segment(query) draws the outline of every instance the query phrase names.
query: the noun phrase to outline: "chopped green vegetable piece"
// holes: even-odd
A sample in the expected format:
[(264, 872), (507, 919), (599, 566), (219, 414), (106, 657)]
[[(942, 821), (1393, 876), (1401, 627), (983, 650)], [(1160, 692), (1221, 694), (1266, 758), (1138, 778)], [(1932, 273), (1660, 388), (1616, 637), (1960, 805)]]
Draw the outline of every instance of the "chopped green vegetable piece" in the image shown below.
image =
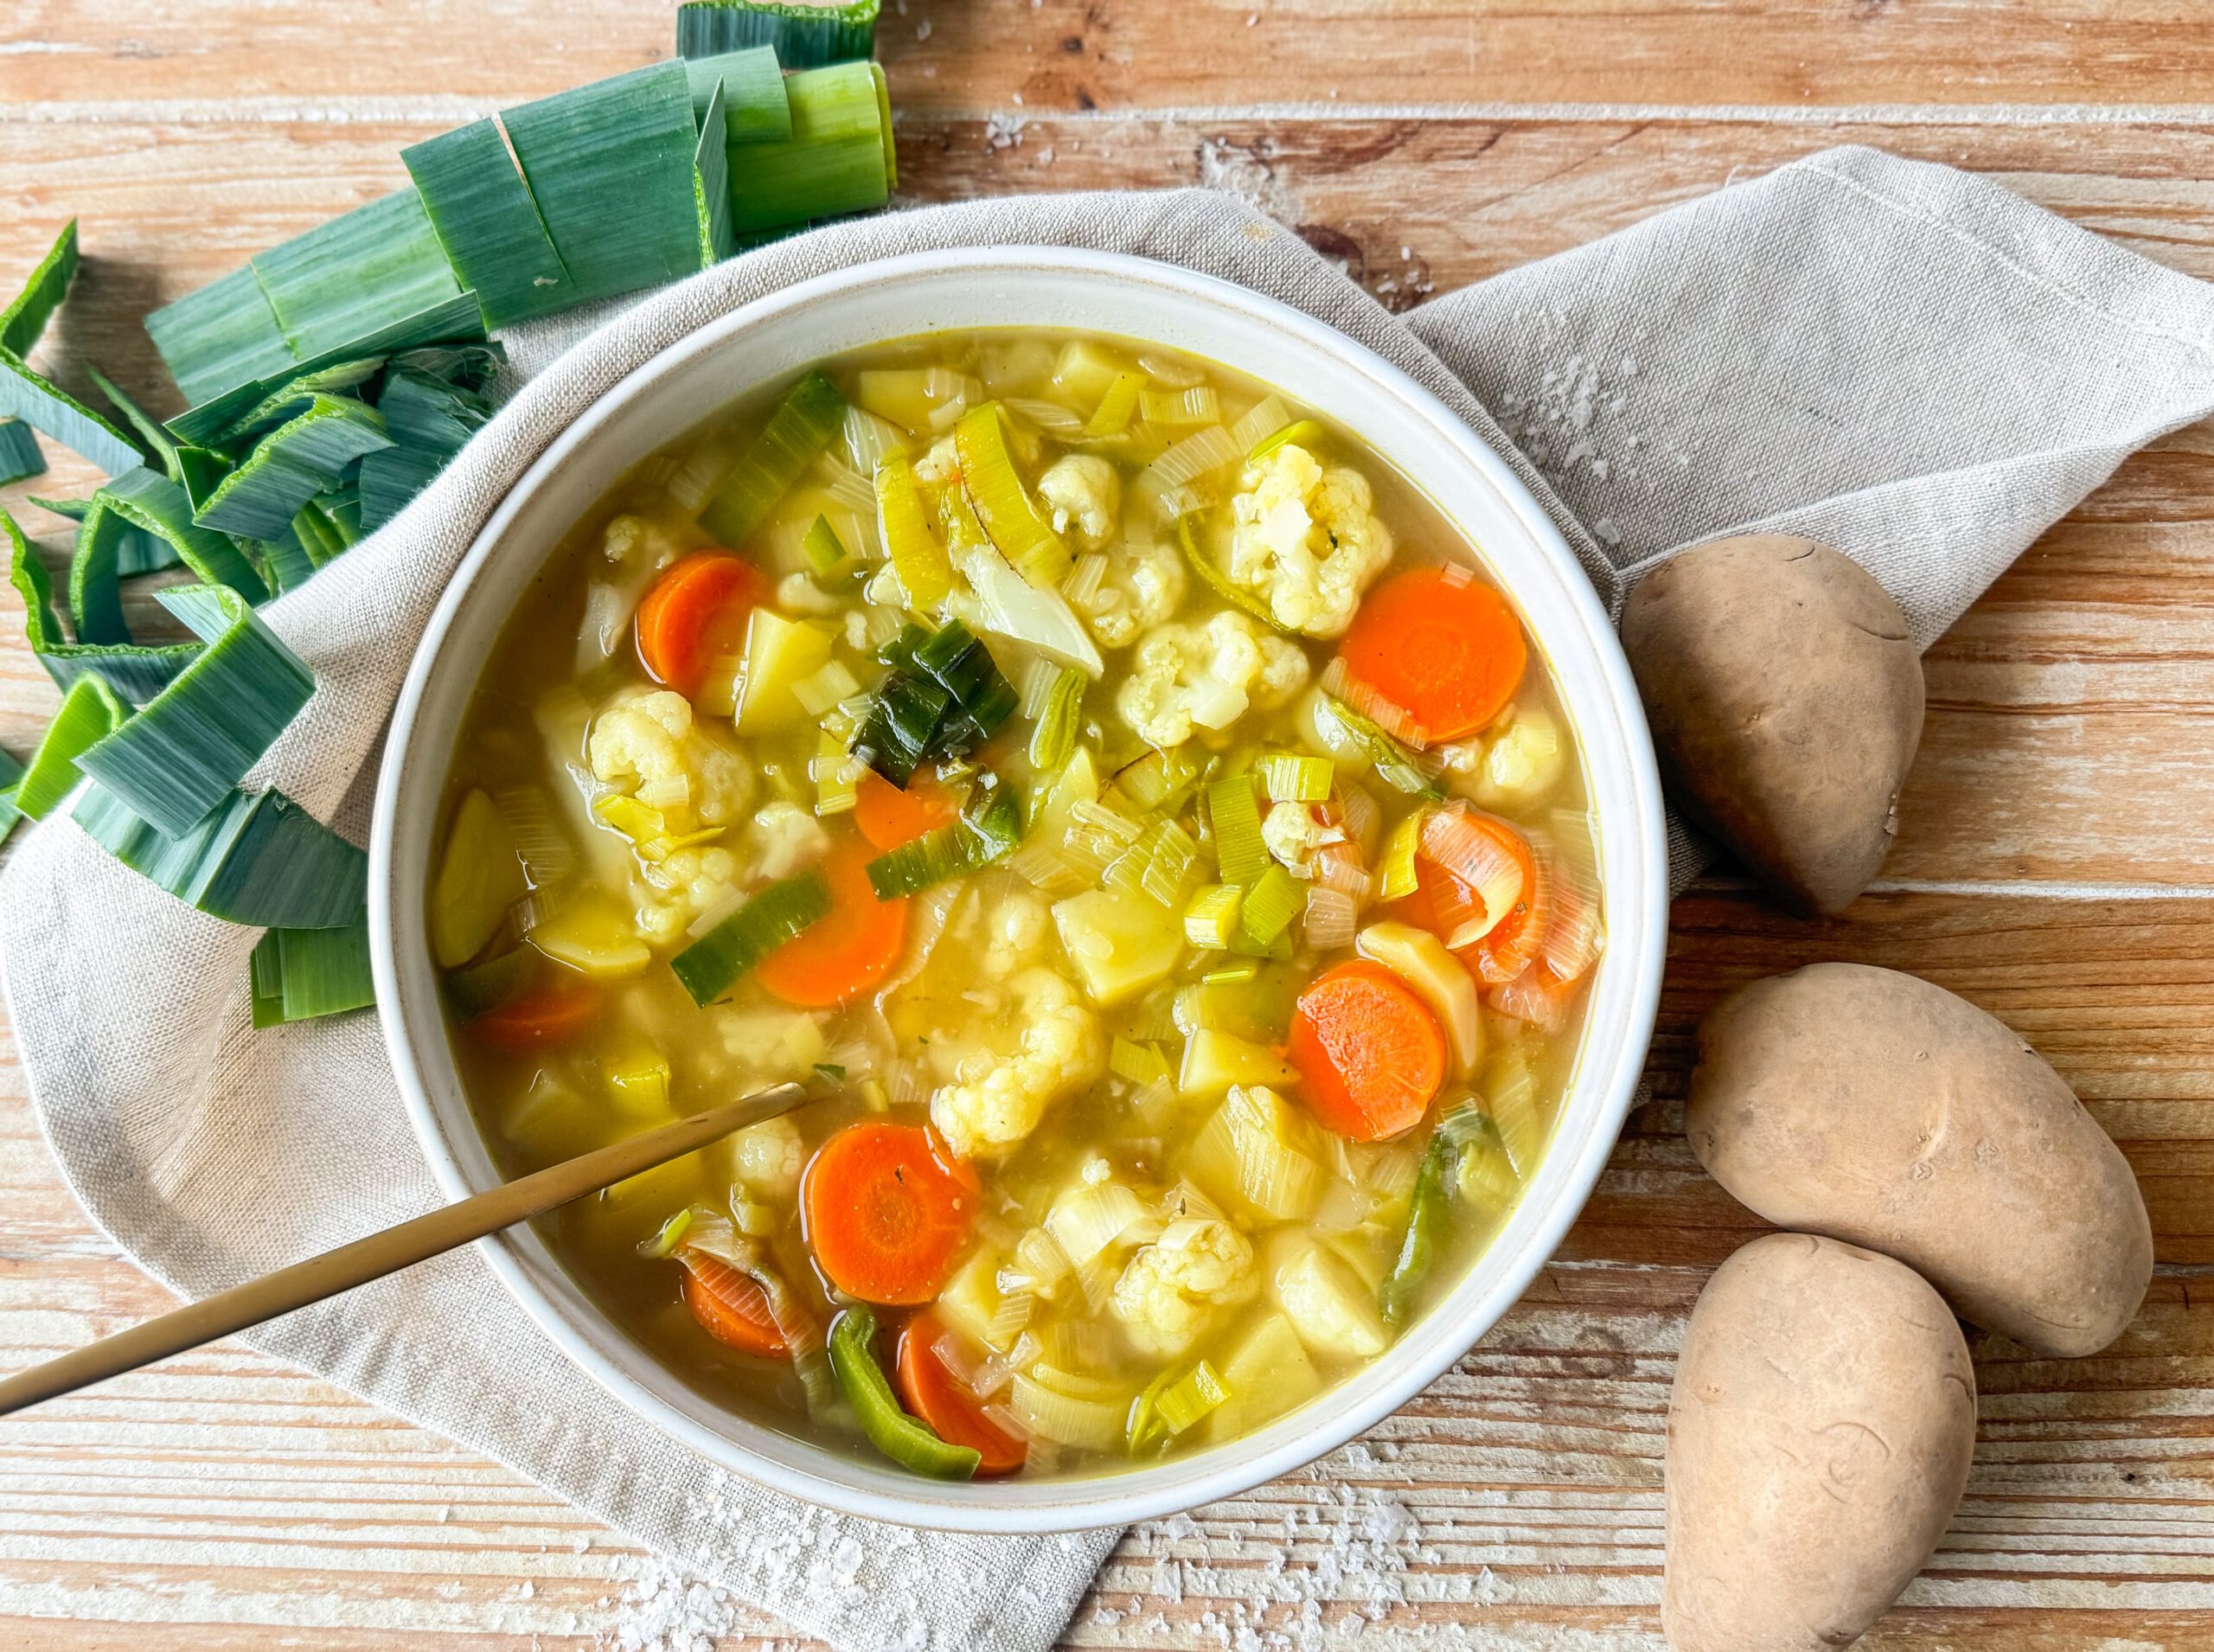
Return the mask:
[(1225, 883), (1249, 886), (1258, 880), (1270, 863), (1251, 775), (1238, 774), (1215, 780), (1206, 790), (1207, 813), (1213, 838), (1219, 877)]
[(518, 944), (480, 962), (447, 973), (443, 981), (448, 995), (458, 1012), (466, 1018), (479, 1015), (514, 997), (535, 972), (543, 955), (532, 946)]
[(700, 268), (699, 211), (694, 191), (697, 131), (689, 83), (683, 65), (671, 60), (502, 112), (502, 120), (551, 239), (574, 285), (572, 302), (581, 303), (673, 280)]
[(86, 789), (72, 811), (72, 818), (118, 861), (199, 911), (231, 922), (270, 927), (328, 928), (352, 923), (361, 915), (365, 901), (366, 855), (317, 820), (305, 810), (278, 791), (237, 792), (182, 838), (170, 838), (95, 783)]
[(573, 285), (497, 123), (489, 117), (404, 149), (402, 156), (444, 254), (463, 285), (476, 291), (489, 324), (496, 327), (563, 308), (577, 301)]
[(742, 546), (806, 470), (839, 433), (847, 408), (845, 398), (820, 371), (810, 371), (793, 386), (701, 515), (701, 527), (733, 549)]
[(792, 117), (792, 135), (787, 140), (733, 144), (729, 158), (733, 230), (740, 239), (817, 220), (881, 208), (897, 182), (888, 99), (880, 67), (873, 62), (845, 62), (790, 75), (784, 82)]
[(40, 820), (68, 797), (83, 776), (76, 760), (90, 747), (120, 727), (132, 712), (98, 676), (86, 676), (71, 684), (32, 758), (14, 783), (14, 808), (27, 818)]
[(834, 1063), (818, 1062), (813, 1064), (814, 1072), (829, 1085), (835, 1086), (844, 1085), (848, 1078), (848, 1070), (844, 1066)]
[(0, 419), (0, 486), (44, 473), (48, 466), (31, 426), (13, 416)]
[(724, 94), (724, 142), (728, 145), (790, 138), (793, 122), (778, 54), (765, 45), (707, 54), (681, 51), (694, 110), (703, 139), (707, 134), (707, 113), (713, 88), (720, 84)]
[(288, 374), (296, 361), (252, 266), (244, 266), (149, 314), (144, 325), (187, 400), (198, 405), (221, 397), (243, 386)]
[(964, 413), (955, 426), (963, 484), (993, 543), (1025, 579), (1040, 588), (1056, 588), (1073, 565), (1070, 549), (1038, 509), (1017, 472), (1005, 441), (1004, 413), (997, 402), (989, 402)]
[(1183, 924), (1187, 942), (1202, 950), (1227, 951), (1238, 933), (1238, 917), (1244, 896), (1240, 887), (1227, 884), (1211, 886), (1200, 891), (1186, 909)]
[(1246, 893), (1239, 916), (1240, 937), (1256, 946), (1267, 947), (1284, 935), (1293, 919), (1304, 906), (1304, 892), (1299, 881), (1282, 867), (1271, 863)]
[(317, 394), (304, 410), (265, 437), (234, 472), (224, 479), (195, 520), (202, 527), (249, 538), (272, 539), (284, 533), (304, 503), (337, 483), (348, 467), (367, 454), (394, 445), (379, 412), (349, 397)]
[(1379, 898), (1387, 902), (1414, 893), (1420, 882), (1417, 861), (1423, 826), (1430, 810), (1418, 805), (1396, 824), (1385, 843), (1379, 871)]
[(873, 1311), (865, 1304), (854, 1303), (841, 1312), (829, 1336), (829, 1358), (839, 1386), (869, 1441), (889, 1459), (919, 1474), (940, 1479), (963, 1480), (973, 1477), (982, 1457), (975, 1448), (950, 1444), (900, 1408), (873, 1349), (875, 1325)]
[(1161, 1391), (1155, 1399), (1155, 1411), (1171, 1434), (1181, 1434), (1218, 1408), (1231, 1397), (1228, 1386), (1208, 1361), (1202, 1358), (1188, 1373)]
[(1436, 761), (1407, 747), (1382, 727), (1341, 700), (1326, 694), (1321, 696), (1321, 706), (1366, 752), (1379, 778), (1398, 791), (1433, 802), (1443, 802), (1444, 795), (1431, 778)]
[(1248, 461), (1257, 460), (1287, 445), (1296, 444), (1310, 449), (1327, 437), (1327, 432), (1318, 421), (1311, 419), (1302, 419), (1283, 426), (1256, 443), (1248, 455)]
[(940, 725), (932, 750), (939, 754), (959, 755), (974, 749), (998, 730), (1020, 705), (1020, 695), (999, 669), (988, 650), (962, 622), (955, 619), (914, 649), (912, 665), (946, 690), (952, 702)]
[(385, 421), (386, 433), (394, 443), (448, 454), (458, 451), (492, 415), (490, 399), (480, 390), (448, 382), (395, 364), (388, 372), (375, 400), (376, 410)]
[(263, 936), (250, 957), (253, 1023), (258, 1029), (362, 1008), (375, 1002), (365, 915), (345, 925), (328, 928), (272, 928)]
[(670, 1216), (656, 1233), (637, 1245), (637, 1254), (649, 1259), (662, 1259), (673, 1255), (683, 1241), (695, 1218), (694, 1207), (688, 1206)]
[(1328, 757), (1315, 755), (1276, 752), (1261, 756), (1255, 767), (1270, 802), (1321, 802), (1328, 799), (1334, 780), (1334, 768)]
[(1081, 722), (1083, 696), (1088, 681), (1085, 673), (1072, 667), (1063, 667), (1048, 689), (1034, 725), (1028, 756), (1033, 767), (1041, 776), (1057, 773), (1072, 757)]
[(880, 0), (848, 0), (842, 4), (784, 3), (780, 0), (693, 0), (677, 8), (676, 51), (681, 57), (694, 59), (748, 48), (773, 47), (776, 60), (788, 69), (806, 69), (872, 55)]
[(428, 485), (446, 464), (448, 456), (404, 444), (370, 453), (362, 459), (359, 474), (362, 521), (364, 531), (373, 531), (393, 519)]
[(1188, 515), (1178, 522), (1177, 537), (1187, 563), (1213, 595), (1278, 631), (1292, 634), (1276, 619), (1271, 606), (1244, 586), (1238, 585), (1198, 542), (1193, 525), (1193, 518)]
[(63, 227), (23, 286), (0, 313), (0, 350), (21, 359), (28, 356), (37, 343), (54, 311), (60, 308), (74, 279), (80, 260), (76, 220), (71, 220)]
[(895, 670), (879, 688), (850, 748), (881, 777), (904, 790), (916, 766), (931, 752), (941, 722), (952, 703), (950, 695), (939, 684), (906, 670)]
[(251, 439), (275, 427), (310, 405), (317, 394), (338, 394), (358, 392), (384, 369), (385, 358), (374, 355), (342, 361), (284, 379), (258, 403), (237, 417), (221, 434), (221, 447), (228, 454), (244, 451), (251, 445)]
[(1166, 1084), (1173, 1082), (1174, 1075), (1167, 1059), (1156, 1043), (1135, 1041), (1117, 1035), (1110, 1043), (1110, 1070), (1116, 1075), (1139, 1085)]
[(866, 869), (873, 889), (881, 901), (916, 893), (950, 879), (979, 870), (1010, 854), (1021, 839), (1021, 808), (1011, 787), (1001, 784), (988, 790), (980, 786), (957, 819), (869, 861)]
[(146, 413), (134, 400), (95, 368), (87, 366), (86, 374), (105, 397), (124, 417), (163, 473), (173, 480), (182, 480), (176, 447), (164, 426)]
[(303, 362), (339, 349), (460, 295), (462, 291), (416, 189), (411, 186), (374, 201), (254, 257), (251, 262), (294, 357)]
[(112, 474), (141, 463), (143, 455), (122, 432), (34, 372), (25, 362), (66, 295), (79, 266), (76, 221), (67, 222), (23, 288), (0, 313), (0, 417), (13, 416)]
[(818, 515), (802, 541), (802, 549), (814, 572), (819, 575), (827, 575), (839, 567), (849, 554), (826, 516)]
[[(14, 786), (0, 784), (0, 843), (4, 843), (12, 832), (21, 816), (16, 805), (16, 790)], [(21, 770), (12, 757), (0, 751), (0, 783), (3, 783)]]
[(813, 869), (766, 886), (741, 906), (671, 960), (671, 968), (695, 1003), (704, 1006), (713, 1002), (776, 948), (829, 915), (832, 903), (829, 889), (819, 871)]
[(87, 673), (98, 673), (125, 699), (138, 702), (152, 697), (198, 654), (201, 644), (191, 643), (140, 647), (127, 644), (87, 644), (66, 642), (52, 611), (52, 584), (46, 568), (11, 517), (0, 510), (0, 527), (4, 527), (10, 547), (10, 578), (24, 606), (26, 637), (35, 656), (57, 685), (66, 688)]
[[(69, 605), (79, 641), (89, 644), (126, 644), (131, 640), (124, 619), (118, 581), (125, 575), (182, 561), (207, 583), (235, 590), (251, 604), (266, 600), (270, 590), (235, 542), (193, 522), (189, 497), (179, 484), (141, 465), (115, 477), (93, 496), (92, 507), (81, 524), (70, 572)], [(149, 539), (167, 547), (169, 554), (149, 557), (146, 547)]]
[(1451, 1222), (1447, 1188), (1458, 1149), (1443, 1130), (1434, 1133), (1418, 1173), (1398, 1253), (1379, 1290), (1379, 1304), (1385, 1323), (1396, 1327), (1405, 1322), (1415, 1294), (1430, 1272)]
[(705, 109), (698, 113), (699, 133), (694, 147), (693, 174), (694, 204), (699, 238), (699, 267), (705, 269), (737, 253), (737, 238), (732, 225), (728, 181), (727, 107), (725, 88), (719, 80), (712, 84)]
[(157, 599), (207, 644), (196, 660), (138, 713), (80, 755), (79, 766), (131, 811), (172, 837), (181, 836), (223, 802), (313, 694), (314, 675), (234, 591), (216, 586), (193, 586), (160, 592)]
[(950, 556), (931, 526), (908, 458), (894, 453), (880, 461), (874, 480), (880, 528), (889, 557), (909, 609), (925, 611), (942, 601), (952, 590), (952, 569)]

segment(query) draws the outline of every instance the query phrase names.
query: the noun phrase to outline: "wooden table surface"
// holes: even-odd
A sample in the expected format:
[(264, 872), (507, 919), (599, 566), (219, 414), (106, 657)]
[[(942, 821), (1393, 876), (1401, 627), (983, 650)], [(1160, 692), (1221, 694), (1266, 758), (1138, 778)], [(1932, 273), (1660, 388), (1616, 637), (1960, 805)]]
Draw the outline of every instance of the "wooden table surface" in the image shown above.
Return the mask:
[[(2106, 1355), (2068, 1363), (1979, 1338), (1980, 1437), (1969, 1493), (1932, 1566), (1866, 1644), (1982, 1651), (2214, 1645), (2214, 436), (2201, 426), (2136, 458), (2023, 558), (1929, 656), (1929, 727), (1886, 880), (1834, 923), (1788, 922), (1727, 880), (1680, 900), (1653, 1070), (1658, 1102), (1637, 1114), (1565, 1252), (1505, 1323), (1405, 1413), (1311, 1472), (1128, 1539), (1077, 1616), (1068, 1643), (1085, 1647), (1657, 1647), (1662, 1417), (1684, 1317), (1708, 1270), (1759, 1226), (1702, 1175), (1680, 1136), (1679, 1105), (1695, 1019), (1733, 983), (1823, 957), (1910, 967), (1972, 997), (2034, 1041), (2125, 1148), (2153, 1211), (2160, 1266), (2145, 1312)], [(887, 0), (883, 31), (906, 198), (1200, 182), (1238, 191), (1300, 230), (1396, 308), (1554, 252), (1820, 146), (1859, 142), (1980, 170), (2156, 261), (2214, 277), (2214, 35), (2188, 0)], [(0, 1426), (0, 1643), (54, 1649), (662, 1646), (684, 1624), (721, 1647), (794, 1647), (790, 1633), (736, 1602), (694, 1596), (646, 1555), (517, 1476), (268, 1358), (226, 1344)], [(176, 405), (137, 319), (262, 248), (402, 182), (401, 146), (482, 112), (666, 55), (671, 6), (651, 0), (11, 0), (0, 31), (0, 285), (10, 285), (66, 217), (82, 217), (86, 268), (43, 354), (67, 381), (93, 361), (164, 412)], [(84, 1219), (38, 1138), (10, 1047), (0, 1044), (0, 1366), (45, 1356), (168, 1305)], [(0, 599), (0, 744), (27, 752), (55, 697), (20, 640), (12, 593)], [(46, 492), (94, 479), (60, 458)]]

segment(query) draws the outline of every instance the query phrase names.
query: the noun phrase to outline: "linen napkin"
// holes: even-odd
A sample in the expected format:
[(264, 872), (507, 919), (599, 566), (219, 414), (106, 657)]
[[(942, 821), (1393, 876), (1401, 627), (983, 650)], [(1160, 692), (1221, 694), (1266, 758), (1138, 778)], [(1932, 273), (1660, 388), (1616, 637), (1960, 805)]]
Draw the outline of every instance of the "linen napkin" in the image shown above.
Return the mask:
[[(1287, 231), (1233, 198), (1200, 191), (1012, 198), (903, 213), (820, 229), (716, 267), (635, 305), (549, 362), (558, 333), (517, 338), (518, 367), (539, 369), (426, 494), (390, 526), (264, 612), (318, 675), (315, 698), (256, 773), (359, 836), (384, 725), (416, 635), (478, 526), (548, 440), (624, 374), (713, 317), (814, 273), (897, 253), (980, 243), (1070, 244), (1151, 255), (1246, 284), (1334, 323), (1411, 373), (1513, 459), (1609, 602), (1671, 548), (1737, 528), (1788, 528), (1826, 539), (1860, 559), (1895, 592), (1925, 645), (2038, 533), (2137, 446), (2214, 408), (2214, 292), (2074, 229), (1987, 182), (1863, 150), (1833, 150), (1395, 318)], [(252, 1032), (244, 967), (253, 937), (168, 900), (56, 818), (30, 832), (0, 878), (0, 965), (36, 1110), (65, 1175), (95, 1220), (144, 1268), (195, 1297), (423, 1211), (438, 1202), (368, 1015)], [(470, 1249), (252, 1332), (247, 1340), (501, 1460), (689, 1568), (848, 1652), (1030, 1652), (1053, 1641), (1117, 1534), (980, 1539), (905, 1531), (822, 1512), (728, 1476), (613, 1404), (545, 1340)], [(1679, 837), (1680, 876), (1700, 851)]]

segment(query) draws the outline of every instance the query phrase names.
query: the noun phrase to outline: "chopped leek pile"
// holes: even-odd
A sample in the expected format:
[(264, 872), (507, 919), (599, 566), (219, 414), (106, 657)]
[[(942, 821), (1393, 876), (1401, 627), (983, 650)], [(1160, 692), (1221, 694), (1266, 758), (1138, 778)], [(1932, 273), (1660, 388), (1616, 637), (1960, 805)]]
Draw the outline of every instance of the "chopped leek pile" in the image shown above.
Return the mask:
[[(302, 234), (148, 316), (145, 327), (190, 407), (157, 421), (96, 370), (88, 373), (111, 411), (86, 407), (29, 366), (29, 357), (78, 272), (77, 225), (68, 223), (0, 317), (0, 485), (42, 473), (41, 432), (109, 472), (90, 499), (34, 502), (75, 523), (75, 547), (61, 592), (15, 522), (0, 512), (31, 649), (67, 697), (28, 764), (0, 752), (0, 836), (81, 791), (74, 817), (125, 863), (203, 912), (270, 928), (253, 956), (250, 988), (257, 1026), (338, 1012), (369, 1002), (360, 854), (278, 793), (240, 791), (240, 781), (314, 692), (313, 675), (253, 611), (401, 513), (490, 416), (504, 351), (493, 329), (680, 278), (811, 221), (883, 206), (896, 176), (883, 74), (872, 61), (876, 0), (840, 8), (724, 0), (680, 8), (677, 57), (481, 119), (407, 149), (408, 186)], [(741, 466), (718, 501), (713, 522), (740, 539), (837, 432), (845, 403), (796, 397), (790, 426)], [(121, 581), (175, 567), (200, 582), (159, 599), (196, 641), (139, 642), (125, 619)], [(771, 903), (703, 938), (687, 956), (703, 991), (744, 971), (776, 915)], [(956, 650), (941, 668), (968, 686), (933, 749), (951, 749), (994, 713)], [(827, 522), (820, 549), (826, 571), (845, 555)]]

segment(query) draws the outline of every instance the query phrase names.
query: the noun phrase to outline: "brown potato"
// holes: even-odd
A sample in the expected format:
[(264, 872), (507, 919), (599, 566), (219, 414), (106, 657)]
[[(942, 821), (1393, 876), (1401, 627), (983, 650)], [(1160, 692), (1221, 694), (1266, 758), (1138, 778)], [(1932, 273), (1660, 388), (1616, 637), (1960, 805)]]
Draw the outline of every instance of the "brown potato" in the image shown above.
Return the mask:
[(1809, 1234), (1772, 1234), (1749, 1243), (1722, 1265), (1699, 1299), (1686, 1330), (1670, 1403), (1666, 1461), (1667, 1534), (1663, 1626), (1675, 1652), (1827, 1652), (1855, 1641), (1905, 1587), (1934, 1550), (1965, 1488), (1974, 1436), (1974, 1378), (1960, 1328), (1937, 1294), (1910, 1269), (1884, 1257)]
[(1974, 1005), (1918, 977), (1869, 966), (1829, 962), (1752, 983), (1715, 1008), (1702, 1025), (1685, 1128), (1699, 1161), (1733, 1196), (1769, 1221), (1878, 1250), (1918, 1270), (1965, 1318), (2047, 1354), (2088, 1355), (2112, 1342), (2134, 1315), (2148, 1286), (2153, 1257), (2149, 1217), (2128, 1162), (2061, 1079), (2019, 1036)]
[(1678, 803), (1724, 841), (1778, 900), (1801, 914), (1841, 911), (1876, 874), (1895, 836), (1897, 799), (1921, 739), (1925, 695), (1920, 659), (1901, 611), (1876, 579), (1844, 554), (1812, 541), (1776, 534), (1724, 539), (1681, 552), (1645, 578), (1629, 598), (1620, 633), (1648, 714), (1665, 776)]

